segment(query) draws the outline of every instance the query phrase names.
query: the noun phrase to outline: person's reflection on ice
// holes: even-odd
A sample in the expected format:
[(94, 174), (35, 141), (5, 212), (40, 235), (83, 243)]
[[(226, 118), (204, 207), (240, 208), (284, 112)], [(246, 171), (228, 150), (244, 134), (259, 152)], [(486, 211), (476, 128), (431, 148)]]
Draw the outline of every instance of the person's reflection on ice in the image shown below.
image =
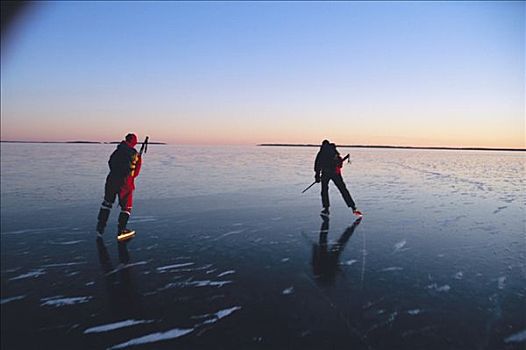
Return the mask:
[(119, 265), (114, 268), (106, 247), (103, 240), (97, 240), (97, 247), (99, 260), (104, 276), (111, 312), (117, 316), (122, 317), (139, 317), (142, 313), (142, 308), (140, 304), (140, 296), (136, 290), (131, 274), (130, 257), (127, 247), (127, 242), (119, 242), (118, 247)]
[(326, 285), (330, 285), (334, 284), (335, 279), (337, 272), (339, 269), (339, 262), (340, 256), (344, 249), (348, 241), (361, 221), (361, 217), (354, 221), (354, 223), (345, 230), (336, 242), (329, 246), (327, 238), (329, 227), (329, 217), (322, 217), (323, 221), (320, 229), (319, 242), (313, 245), (312, 256), (312, 264), (314, 276), (319, 283)]

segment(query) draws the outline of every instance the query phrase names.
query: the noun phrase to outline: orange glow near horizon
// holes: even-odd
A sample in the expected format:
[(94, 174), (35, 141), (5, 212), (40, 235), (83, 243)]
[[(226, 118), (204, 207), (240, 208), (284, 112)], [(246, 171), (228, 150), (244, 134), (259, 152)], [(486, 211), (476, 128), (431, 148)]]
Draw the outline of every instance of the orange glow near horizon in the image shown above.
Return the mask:
[(60, 127), (45, 125), (32, 129), (2, 125), (1, 134), (1, 141), (54, 141), (58, 142), (71, 141), (84, 141), (107, 142), (120, 140), (129, 132), (136, 132), (141, 139), (148, 134), (153, 141), (173, 144), (220, 145), (251, 145), (265, 143), (304, 144), (318, 144), (324, 139), (328, 139), (338, 144), (378, 145), (430, 147), (475, 147), (524, 149), (526, 146), (524, 129), (493, 125), (477, 129), (473, 128), (467, 133), (460, 128), (451, 128), (447, 126), (414, 127), (390, 126), (386, 129), (374, 128), (366, 125), (334, 129), (310, 125), (294, 130), (274, 125), (261, 126), (265, 123), (254, 122), (254, 127), (219, 125), (222, 123), (199, 128), (182, 124), (176, 127), (168, 127), (139, 125), (135, 128), (124, 128), (113, 125), (111, 129), (98, 130), (94, 127), (84, 128), (66, 124)]

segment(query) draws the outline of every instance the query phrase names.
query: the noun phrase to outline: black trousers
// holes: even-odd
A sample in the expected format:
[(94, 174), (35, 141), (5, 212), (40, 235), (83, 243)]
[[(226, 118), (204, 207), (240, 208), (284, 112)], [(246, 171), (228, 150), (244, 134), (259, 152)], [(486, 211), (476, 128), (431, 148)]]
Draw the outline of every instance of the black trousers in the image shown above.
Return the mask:
[(354, 210), (357, 208), (345, 184), (341, 175), (334, 173), (332, 174), (322, 173), (321, 178), (321, 194), (322, 204), (323, 208), (329, 208), (330, 204), (329, 197), (329, 181), (332, 180), (340, 192), (348, 207), (352, 208)]

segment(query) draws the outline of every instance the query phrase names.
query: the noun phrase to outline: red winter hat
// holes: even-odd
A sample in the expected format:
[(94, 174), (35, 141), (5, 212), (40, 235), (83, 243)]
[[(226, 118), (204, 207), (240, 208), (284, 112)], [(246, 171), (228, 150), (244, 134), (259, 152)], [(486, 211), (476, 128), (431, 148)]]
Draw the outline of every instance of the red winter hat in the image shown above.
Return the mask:
[(137, 144), (137, 136), (133, 133), (128, 133), (125, 138), (126, 142), (134, 146)]

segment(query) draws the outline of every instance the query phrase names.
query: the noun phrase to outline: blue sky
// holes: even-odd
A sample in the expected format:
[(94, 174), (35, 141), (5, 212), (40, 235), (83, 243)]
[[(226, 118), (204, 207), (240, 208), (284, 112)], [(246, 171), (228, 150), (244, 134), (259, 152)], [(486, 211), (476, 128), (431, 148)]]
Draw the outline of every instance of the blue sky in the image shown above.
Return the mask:
[(34, 7), (17, 23), (2, 53), (2, 139), (61, 140), (83, 139), (112, 140), (132, 131), (171, 143), (254, 144), (264, 142), (318, 142), (326, 137), (339, 143), (466, 146), (524, 147), (525, 2), (50, 2)]

